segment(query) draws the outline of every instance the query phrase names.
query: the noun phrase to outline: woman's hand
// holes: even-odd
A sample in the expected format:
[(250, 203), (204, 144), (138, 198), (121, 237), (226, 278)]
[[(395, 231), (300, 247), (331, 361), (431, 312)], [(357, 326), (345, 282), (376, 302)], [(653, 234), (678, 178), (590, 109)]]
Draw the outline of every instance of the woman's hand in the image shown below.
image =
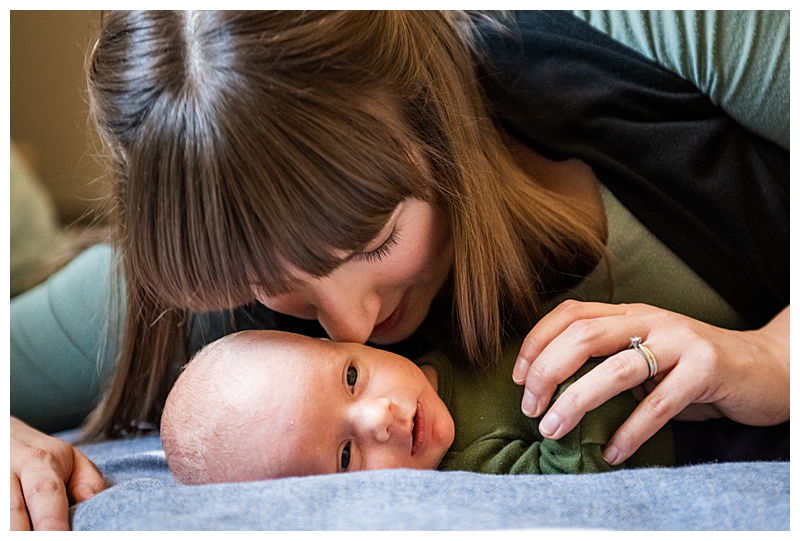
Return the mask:
[(544, 317), (528, 335), (523, 344), (513, 372), (514, 381), (525, 386), (522, 408), (526, 416), (537, 417), (544, 413), (558, 384), (568, 378), (591, 356), (612, 356), (572, 385), (556, 400), (538, 427), (545, 437), (559, 439), (576, 426), (584, 414), (621, 392), (641, 385), (648, 377), (648, 364), (640, 353), (629, 348), (631, 337), (638, 336), (657, 358), (658, 373), (647, 385), (654, 386), (609, 442), (604, 453), (607, 461), (614, 466), (625, 460), (671, 419), (679, 415), (696, 420), (725, 416), (745, 424), (760, 426), (774, 425), (789, 420), (789, 306), (762, 328), (755, 331), (733, 331), (719, 328), (678, 314), (642, 304), (617, 305), (566, 301)]
[(107, 485), (97, 467), (84, 455), (71, 445), (35, 430), (16, 418), (11, 417), (10, 443), (11, 449), (10, 530), (69, 530), (68, 511), (70, 503), (79, 503), (88, 499), (105, 489)]

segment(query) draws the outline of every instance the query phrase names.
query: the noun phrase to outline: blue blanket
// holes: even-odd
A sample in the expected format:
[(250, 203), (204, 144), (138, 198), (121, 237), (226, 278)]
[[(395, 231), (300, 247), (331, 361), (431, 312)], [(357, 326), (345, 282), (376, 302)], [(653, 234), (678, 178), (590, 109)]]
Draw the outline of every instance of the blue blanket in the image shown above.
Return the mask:
[(653, 468), (597, 474), (502, 476), (464, 472), (389, 470), (244, 483), (189, 487), (177, 484), (170, 474), (157, 436), (100, 443), (80, 447), (95, 462), (113, 487), (70, 510), (74, 530), (451, 530), (530, 529), (695, 530), (789, 530), (789, 462), (723, 463), (670, 468)]

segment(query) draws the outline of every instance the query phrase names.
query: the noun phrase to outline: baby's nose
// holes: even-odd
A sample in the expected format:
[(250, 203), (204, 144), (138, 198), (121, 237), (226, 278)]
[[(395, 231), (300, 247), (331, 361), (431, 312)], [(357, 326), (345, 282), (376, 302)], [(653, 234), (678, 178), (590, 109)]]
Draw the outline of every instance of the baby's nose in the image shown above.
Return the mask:
[(362, 402), (356, 410), (357, 423), (361, 431), (366, 435), (374, 437), (378, 442), (387, 442), (390, 436), (389, 429), (394, 420), (391, 401), (387, 398), (380, 398)]

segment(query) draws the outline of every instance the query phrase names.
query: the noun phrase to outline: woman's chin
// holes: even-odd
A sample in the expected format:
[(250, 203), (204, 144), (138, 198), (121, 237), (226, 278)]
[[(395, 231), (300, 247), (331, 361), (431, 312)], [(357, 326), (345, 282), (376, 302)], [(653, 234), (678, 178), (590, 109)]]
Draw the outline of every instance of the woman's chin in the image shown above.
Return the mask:
[(397, 334), (393, 333), (376, 337), (372, 337), (368, 340), (368, 344), (383, 346), (394, 344), (402, 341), (410, 337), (413, 333), (413, 331), (406, 333), (399, 333)]

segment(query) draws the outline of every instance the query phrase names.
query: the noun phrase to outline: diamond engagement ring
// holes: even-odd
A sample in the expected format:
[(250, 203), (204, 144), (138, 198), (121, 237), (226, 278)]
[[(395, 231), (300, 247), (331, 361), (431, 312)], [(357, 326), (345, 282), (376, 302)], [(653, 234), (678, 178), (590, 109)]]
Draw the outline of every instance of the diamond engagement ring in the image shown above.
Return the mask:
[(641, 342), (641, 337), (637, 336), (630, 339), (630, 349), (634, 349), (642, 355), (647, 362), (649, 373), (647, 379), (652, 379), (656, 374), (658, 370), (658, 367), (655, 355), (645, 346)]

